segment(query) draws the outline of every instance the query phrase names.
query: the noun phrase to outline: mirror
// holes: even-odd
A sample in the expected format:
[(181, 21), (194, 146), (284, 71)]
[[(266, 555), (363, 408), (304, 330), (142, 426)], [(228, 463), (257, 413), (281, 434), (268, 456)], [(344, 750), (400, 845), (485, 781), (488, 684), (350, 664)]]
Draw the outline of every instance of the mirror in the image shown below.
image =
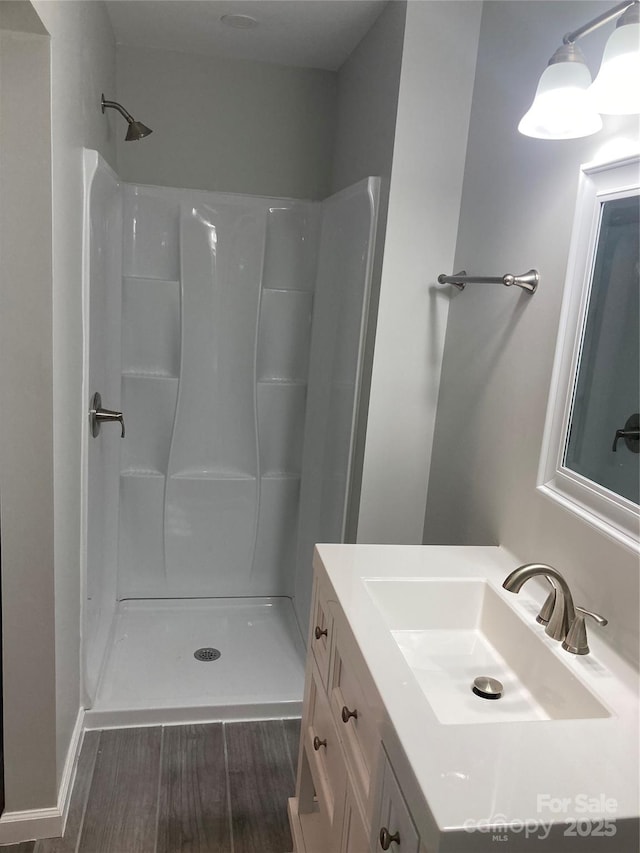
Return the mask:
[(601, 215), (590, 287), (589, 302), (583, 329), (580, 357), (564, 460), (566, 467), (635, 503), (640, 503), (640, 338), (639, 333), (640, 301), (639, 270), (640, 198), (636, 195), (605, 201), (601, 206)]
[(539, 490), (616, 539), (637, 549), (640, 524), (640, 270), (640, 157), (582, 166), (573, 228), (557, 348), (538, 482)]

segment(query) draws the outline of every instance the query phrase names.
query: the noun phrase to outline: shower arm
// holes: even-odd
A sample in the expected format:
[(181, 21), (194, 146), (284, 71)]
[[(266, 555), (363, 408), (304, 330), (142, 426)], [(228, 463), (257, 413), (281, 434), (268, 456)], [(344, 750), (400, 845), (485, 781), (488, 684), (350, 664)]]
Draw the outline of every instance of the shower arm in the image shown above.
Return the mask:
[(134, 122), (133, 116), (121, 105), (117, 102), (105, 99), (103, 94), (102, 96), (101, 103), (102, 113), (104, 114), (106, 108), (112, 108), (117, 110), (128, 122), (130, 124)]

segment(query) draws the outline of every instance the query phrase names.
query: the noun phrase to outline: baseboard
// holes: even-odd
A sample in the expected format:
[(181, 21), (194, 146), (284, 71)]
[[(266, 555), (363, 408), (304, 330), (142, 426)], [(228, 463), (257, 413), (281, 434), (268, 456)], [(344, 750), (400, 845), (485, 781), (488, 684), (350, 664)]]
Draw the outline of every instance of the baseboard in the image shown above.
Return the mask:
[(57, 837), (62, 834), (63, 819), (59, 807), (53, 808), (8, 812), (4, 812), (0, 818), (0, 844), (15, 844), (35, 839)]
[(9, 812), (5, 811), (0, 817), (0, 845), (14, 844), (29, 840), (62, 836), (66, 824), (84, 729), (84, 709), (80, 709), (74, 728), (68, 750), (58, 792), (58, 801), (56, 807)]
[(77, 766), (85, 729), (84, 721), (85, 709), (80, 707), (72, 734), (66, 758), (58, 794), (58, 807), (62, 820), (61, 836), (65, 829), (77, 770)]

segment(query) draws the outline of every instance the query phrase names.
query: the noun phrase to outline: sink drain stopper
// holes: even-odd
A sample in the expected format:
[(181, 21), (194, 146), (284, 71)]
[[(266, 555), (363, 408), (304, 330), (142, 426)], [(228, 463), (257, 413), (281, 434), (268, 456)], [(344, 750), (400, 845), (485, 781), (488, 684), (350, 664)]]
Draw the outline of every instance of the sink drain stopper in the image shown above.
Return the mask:
[(476, 695), (482, 698), (495, 700), (500, 698), (504, 689), (502, 683), (496, 679), (486, 676), (479, 676), (473, 680), (472, 690)]
[(194, 652), (194, 657), (198, 660), (203, 662), (214, 661), (220, 658), (221, 652), (217, 649), (210, 647), (204, 647), (199, 649)]

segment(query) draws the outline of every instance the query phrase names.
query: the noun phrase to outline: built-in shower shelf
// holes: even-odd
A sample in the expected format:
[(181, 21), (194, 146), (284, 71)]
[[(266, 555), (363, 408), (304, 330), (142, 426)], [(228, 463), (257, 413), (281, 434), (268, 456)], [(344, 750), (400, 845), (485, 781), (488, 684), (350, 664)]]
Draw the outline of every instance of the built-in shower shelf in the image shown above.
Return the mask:
[(300, 480), (301, 476), (299, 472), (273, 471), (269, 471), (262, 474), (261, 477), (262, 480)]
[(256, 480), (255, 476), (245, 472), (227, 471), (213, 471), (185, 470), (169, 474), (170, 479), (193, 480), (241, 481)]
[(308, 383), (303, 380), (294, 380), (283, 378), (270, 378), (262, 378), (258, 379), (257, 384), (267, 386), (273, 385), (284, 386), (305, 387)]
[(177, 382), (179, 378), (177, 376), (162, 372), (140, 371), (122, 371), (122, 378), (127, 380), (132, 379), (156, 380)]
[(121, 471), (120, 476), (123, 477), (150, 478), (164, 478), (165, 474), (155, 469), (128, 468)]
[(179, 286), (180, 281), (175, 279), (168, 279), (150, 276), (123, 275), (123, 281), (127, 284), (131, 283), (134, 286), (139, 285), (144, 286), (144, 282), (155, 283), (159, 285), (165, 284), (170, 285)]
[(313, 293), (313, 288), (311, 287), (262, 287), (263, 293), (306, 293), (312, 295)]

